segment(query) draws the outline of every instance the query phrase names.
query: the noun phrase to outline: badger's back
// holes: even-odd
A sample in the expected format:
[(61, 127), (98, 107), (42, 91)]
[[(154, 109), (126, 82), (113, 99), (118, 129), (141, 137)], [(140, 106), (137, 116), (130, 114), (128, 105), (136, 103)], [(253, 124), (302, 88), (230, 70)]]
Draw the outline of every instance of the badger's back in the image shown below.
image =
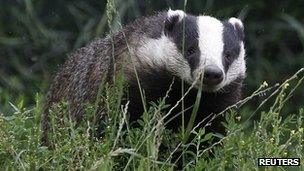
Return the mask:
[(163, 19), (165, 16), (165, 12), (162, 12), (150, 17), (143, 17), (124, 27), (124, 29), (113, 35), (110, 35), (104, 38), (98, 38), (86, 46), (79, 49), (72, 53), (60, 69), (52, 82), (48, 92), (43, 114), (42, 122), (43, 136), (43, 142), (47, 142), (47, 134), (51, 127), (50, 122), (49, 109), (55, 104), (61, 101), (68, 101), (69, 111), (72, 117), (77, 120), (81, 120), (84, 113), (84, 104), (94, 102), (96, 99), (97, 92), (102, 80), (109, 82), (113, 81), (114, 74), (119, 73), (114, 70), (114, 65), (117, 70), (121, 69), (123, 64), (127, 63), (126, 69), (126, 77), (128, 80), (135, 78), (129, 58), (129, 46), (133, 49), (141, 44), (141, 38), (144, 37), (155, 38), (161, 35), (163, 24)]
[[(126, 26), (123, 30), (111, 36), (110, 35), (105, 38), (100, 38), (95, 40), (86, 46), (75, 51), (74, 53), (70, 54), (67, 60), (58, 72), (51, 85), (47, 98), (49, 102), (47, 103), (53, 103), (63, 99), (72, 102), (78, 103), (82, 101), (92, 100), (101, 81), (104, 77), (109, 81), (113, 78), (114, 70), (113, 72), (114, 63), (119, 70), (126, 61), (128, 63), (126, 70), (133, 72), (130, 63), (129, 55), (131, 49), (135, 51), (137, 47), (141, 46), (143, 37), (148, 38), (155, 38), (160, 37), (164, 23), (163, 22), (165, 16), (165, 12), (162, 12), (150, 17), (143, 17)], [(130, 54), (139, 59), (140, 57), (135, 54)], [(128, 73), (127, 77), (131, 77), (132, 73)]]

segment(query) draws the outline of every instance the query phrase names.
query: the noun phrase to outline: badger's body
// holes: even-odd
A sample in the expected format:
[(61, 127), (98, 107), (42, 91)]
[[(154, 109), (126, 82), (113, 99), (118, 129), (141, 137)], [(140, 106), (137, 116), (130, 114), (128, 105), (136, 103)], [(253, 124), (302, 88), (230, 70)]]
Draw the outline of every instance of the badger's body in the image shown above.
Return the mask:
[[(47, 143), (47, 134), (50, 128), (49, 113), (49, 107), (63, 99), (68, 102), (71, 116), (80, 121), (83, 117), (84, 111), (83, 104), (95, 101), (99, 86), (103, 79), (111, 83), (115, 74), (122, 69), (127, 84), (129, 105), (128, 109), (131, 122), (137, 120), (143, 112), (143, 107), (137, 79), (134, 69), (136, 69), (141, 87), (144, 90), (147, 104), (152, 101), (156, 101), (164, 97), (174, 79), (172, 87), (166, 102), (172, 106), (178, 102), (182, 95), (182, 80), (185, 81), (185, 91), (194, 83), (194, 87), (184, 99), (184, 109), (191, 108), (184, 113), (186, 120), (190, 118), (191, 110), (196, 98), (198, 87), (202, 86), (203, 93), (197, 117), (196, 122), (202, 121), (207, 115), (220, 112), (240, 99), (241, 89), (246, 70), (244, 58), (245, 54), (243, 41), (244, 37), (243, 26), (240, 20), (233, 18), (222, 22), (212, 17), (206, 16), (194, 16), (186, 14), (182, 11), (173, 11), (169, 10), (150, 17), (142, 18), (127, 26), (115, 35), (101, 39), (97, 39), (87, 46), (80, 49), (71, 55), (55, 78), (49, 91), (43, 117), (43, 141)], [(166, 126), (176, 131), (180, 126), (181, 119), (178, 117)], [(219, 131), (223, 128), (215, 120), (209, 128), (214, 131)], [(180, 105), (173, 111), (171, 117), (182, 111)], [(204, 74), (203, 81), (196, 81), (202, 70)], [(185, 38), (183, 42), (183, 24), (185, 24), (184, 31)], [(182, 55), (183, 49), (184, 42), (184, 55)]]

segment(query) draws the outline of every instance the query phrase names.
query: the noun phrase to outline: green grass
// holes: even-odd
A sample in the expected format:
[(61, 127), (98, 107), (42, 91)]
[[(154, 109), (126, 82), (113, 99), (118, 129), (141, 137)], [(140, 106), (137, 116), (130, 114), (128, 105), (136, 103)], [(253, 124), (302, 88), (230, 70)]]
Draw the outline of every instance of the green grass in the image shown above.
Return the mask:
[[(282, 110), (292, 95), (295, 89), (303, 87), (302, 82), (304, 78), (302, 68), (292, 77), (281, 84), (270, 87), (265, 83), (250, 96), (240, 102), (241, 108), (246, 107), (246, 102), (267, 92), (271, 92), (260, 105), (268, 105), (266, 111), (257, 111), (249, 113), (245, 110), (236, 111), (233, 106), (228, 108), (225, 113), (226, 120), (225, 124), (227, 135), (220, 137), (219, 141), (214, 142), (203, 148), (199, 148), (203, 143), (210, 142), (217, 134), (205, 134), (204, 125), (198, 130), (190, 130), (196, 137), (188, 143), (184, 143), (182, 132), (174, 134), (165, 128), (161, 112), (166, 106), (163, 101), (153, 104), (142, 117), (139, 128), (133, 128), (129, 125), (127, 117), (127, 105), (121, 105), (121, 95), (123, 91), (123, 83), (114, 87), (104, 86), (101, 94), (106, 94), (107, 98), (100, 97), (110, 111), (102, 124), (104, 128), (102, 138), (98, 139), (91, 136), (96, 130), (93, 118), (95, 112), (95, 105), (87, 105), (87, 112), (84, 121), (79, 126), (69, 117), (66, 103), (59, 103), (51, 112), (53, 128), (51, 132), (50, 138), (53, 143), (53, 150), (40, 146), (41, 129), (40, 129), (42, 100), (40, 95), (36, 94), (36, 106), (30, 107), (24, 107), (22, 103), (10, 104), (14, 112), (0, 115), (0, 167), (4, 169), (36, 170), (40, 169), (103, 170), (172, 170), (175, 163), (170, 160), (174, 151), (181, 150), (181, 155), (184, 159), (183, 169), (210, 170), (258, 170), (257, 161), (258, 157), (298, 157), (302, 159), (301, 167), (294, 167), (295, 170), (304, 169), (303, 157), (304, 153), (303, 141), (304, 133), (304, 108), (300, 109), (294, 114), (283, 113)], [(267, 167), (266, 170), (288, 170), (292, 167)], [(258, 115), (259, 119), (251, 123), (249, 115)], [(197, 147), (197, 150), (188, 150), (189, 145)], [(160, 149), (161, 144), (165, 145), (167, 149)]]

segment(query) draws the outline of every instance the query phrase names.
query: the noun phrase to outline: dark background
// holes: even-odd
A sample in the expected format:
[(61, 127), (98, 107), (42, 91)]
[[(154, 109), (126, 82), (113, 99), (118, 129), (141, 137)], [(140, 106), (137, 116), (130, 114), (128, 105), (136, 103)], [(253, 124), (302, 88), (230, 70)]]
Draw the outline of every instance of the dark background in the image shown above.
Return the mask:
[[(49, 84), (57, 70), (67, 57), (68, 53), (90, 42), (93, 38), (106, 35), (109, 29), (106, 8), (107, 0), (0, 0), (0, 113), (11, 110), (9, 103), (17, 104), (21, 102), (27, 106), (34, 105), (36, 93), (45, 95)], [(202, 14), (211, 15), (223, 20), (233, 16), (240, 17), (244, 23), (246, 35), (246, 42), (248, 75), (245, 82), (244, 95), (249, 95), (255, 90), (266, 80), (269, 85), (282, 82), (292, 75), (304, 65), (304, 9), (304, 0), (274, 1), (254, 0), (238, 1), (188, 0), (186, 11), (195, 15)], [(170, 9), (184, 9), (183, 0), (115, 0), (116, 6), (120, 18), (114, 18), (114, 21), (119, 21), (124, 25), (143, 15), (151, 15), (157, 11)], [(304, 91), (303, 84), (295, 93), (285, 109), (295, 113), (299, 107), (303, 105)], [(252, 110), (266, 97), (257, 97), (246, 107)]]

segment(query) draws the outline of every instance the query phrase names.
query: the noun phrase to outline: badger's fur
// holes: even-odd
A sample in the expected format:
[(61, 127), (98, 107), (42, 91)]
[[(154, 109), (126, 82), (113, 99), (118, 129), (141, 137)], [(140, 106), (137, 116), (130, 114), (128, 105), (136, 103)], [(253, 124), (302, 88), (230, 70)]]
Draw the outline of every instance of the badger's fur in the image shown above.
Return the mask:
[[(123, 69), (123, 73), (128, 86), (129, 112), (130, 122), (137, 120), (143, 112), (142, 102), (137, 79), (134, 70), (134, 65), (138, 75), (140, 84), (145, 93), (147, 105), (152, 101), (156, 102), (159, 98), (163, 98), (168, 90), (174, 77), (174, 82), (166, 102), (172, 106), (182, 97), (181, 82), (185, 80), (185, 91), (189, 88), (203, 71), (204, 75), (203, 81), (198, 81), (184, 100), (184, 108), (193, 106), (197, 93), (197, 88), (202, 87), (203, 91), (202, 98), (197, 117), (196, 123), (203, 120), (207, 115), (220, 112), (240, 99), (242, 83), (246, 70), (244, 56), (245, 57), (243, 24), (239, 19), (231, 18), (225, 21), (221, 21), (209, 16), (194, 16), (179, 10), (174, 11), (168, 10), (147, 18), (140, 18), (111, 37), (97, 39), (85, 47), (78, 50), (70, 56), (55, 78), (49, 90), (42, 121), (43, 137), (43, 142), (47, 144), (47, 135), (50, 128), (49, 108), (61, 100), (66, 100), (69, 105), (70, 115), (77, 120), (82, 120), (84, 112), (84, 104), (95, 101), (98, 89), (102, 79), (111, 82), (118, 70)], [(181, 125), (181, 119), (177, 117), (166, 126), (176, 131)], [(212, 131), (222, 131), (219, 120), (215, 120), (208, 128)], [(185, 111), (186, 123), (190, 117), (192, 109)], [(172, 117), (181, 111), (181, 105), (172, 112)], [(184, 42), (184, 55), (182, 54)], [(183, 43), (183, 32), (185, 36)]]

